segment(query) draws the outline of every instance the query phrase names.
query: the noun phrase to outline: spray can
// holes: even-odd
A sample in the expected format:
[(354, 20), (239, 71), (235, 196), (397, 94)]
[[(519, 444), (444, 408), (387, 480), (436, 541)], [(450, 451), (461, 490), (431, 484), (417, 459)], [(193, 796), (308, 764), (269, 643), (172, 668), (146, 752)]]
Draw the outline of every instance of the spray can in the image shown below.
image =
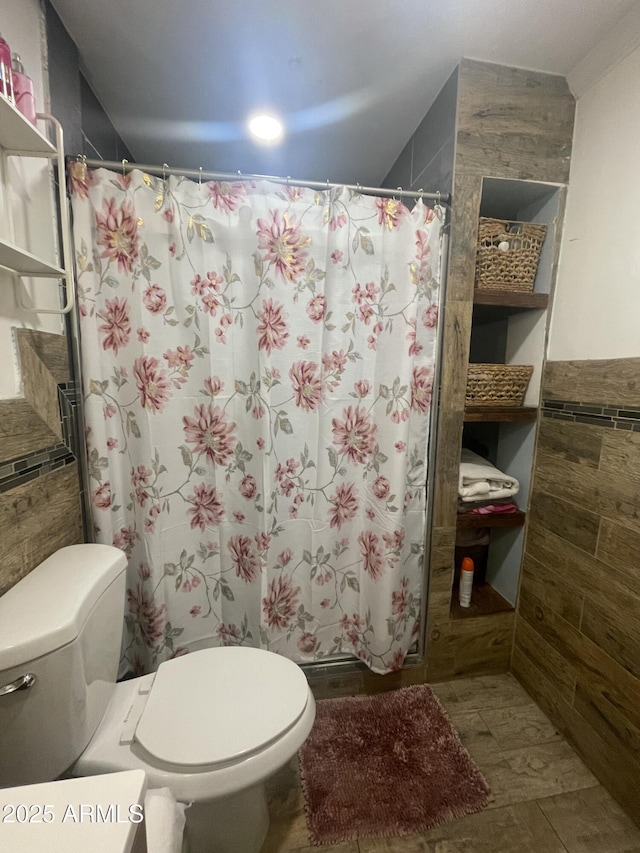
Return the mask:
[(471, 603), (471, 599), (474, 573), (474, 564), (472, 558), (466, 557), (462, 560), (460, 577), (459, 598), (460, 607), (469, 607)]

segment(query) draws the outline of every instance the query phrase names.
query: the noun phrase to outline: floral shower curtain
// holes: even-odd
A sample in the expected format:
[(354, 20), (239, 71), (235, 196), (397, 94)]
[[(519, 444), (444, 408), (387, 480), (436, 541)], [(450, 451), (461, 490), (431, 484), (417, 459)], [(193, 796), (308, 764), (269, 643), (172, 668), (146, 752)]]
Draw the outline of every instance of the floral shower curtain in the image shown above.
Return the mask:
[(342, 188), (320, 192), (265, 182), (201, 183), (174, 177), (164, 180), (135, 171), (125, 177), (102, 168), (91, 173), (77, 166), (71, 173), (92, 510), (97, 541), (116, 545), (129, 555), (123, 669), (141, 673), (169, 657), (216, 644), (244, 644), (268, 648), (300, 662), (352, 653), (380, 674), (400, 667), (419, 630), (429, 427), (439, 297), (440, 217), (419, 201), (411, 211), (395, 200), (364, 196)]

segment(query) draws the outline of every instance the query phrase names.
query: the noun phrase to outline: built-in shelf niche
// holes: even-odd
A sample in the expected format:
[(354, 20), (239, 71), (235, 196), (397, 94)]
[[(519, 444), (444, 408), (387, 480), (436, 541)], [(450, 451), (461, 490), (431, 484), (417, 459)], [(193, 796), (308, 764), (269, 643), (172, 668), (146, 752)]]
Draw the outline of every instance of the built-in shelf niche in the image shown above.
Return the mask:
[[(513, 500), (525, 515), (528, 509), (536, 428), (536, 422), (497, 422), (493, 423), (473, 422), (464, 424), (463, 445), (485, 457), (499, 469), (517, 478), (521, 488)], [(498, 516), (494, 523), (490, 520), (484, 525), (491, 528), (486, 577), (487, 582), (505, 599), (514, 606), (516, 601), (524, 536), (523, 519), (522, 515), (511, 518), (507, 516)], [(471, 526), (462, 517), (459, 521), (459, 527)], [(479, 522), (473, 526), (479, 527), (484, 526)]]
[[(503, 306), (494, 301), (489, 305), (482, 301), (483, 293), (478, 291), (478, 301), (474, 301), (474, 311), (471, 342), (470, 361), (515, 364), (532, 364), (534, 369), (524, 401), (525, 406), (539, 406), (541, 375), (547, 321), (546, 308), (555, 273), (556, 226), (560, 215), (564, 188), (560, 185), (529, 181), (520, 181), (485, 177), (482, 183), (480, 216), (544, 224), (548, 227), (546, 237), (542, 248), (534, 288), (529, 300), (526, 293), (513, 297), (505, 291)], [(497, 295), (491, 293), (490, 300), (498, 299)]]
[[(470, 362), (481, 363), (531, 364), (535, 368), (522, 406), (511, 410), (487, 407), (485, 411), (470, 409), (465, 412), (463, 445), (485, 457), (501, 470), (516, 477), (520, 483), (520, 491), (514, 499), (522, 513), (517, 520), (502, 523), (497, 519), (486, 524), (491, 529), (485, 581), (475, 592), (478, 605), (465, 612), (455, 605), (456, 589), (453, 596), (452, 615), (461, 619), (503, 611), (516, 603), (524, 540), (524, 522), (528, 508), (538, 414), (541, 377), (548, 317), (548, 304), (553, 288), (557, 250), (558, 226), (562, 210), (564, 186), (531, 181), (483, 178), (480, 216), (516, 221), (541, 223), (548, 226), (532, 293), (513, 291), (475, 291), (470, 346)], [(467, 520), (459, 519), (459, 528), (471, 526)]]

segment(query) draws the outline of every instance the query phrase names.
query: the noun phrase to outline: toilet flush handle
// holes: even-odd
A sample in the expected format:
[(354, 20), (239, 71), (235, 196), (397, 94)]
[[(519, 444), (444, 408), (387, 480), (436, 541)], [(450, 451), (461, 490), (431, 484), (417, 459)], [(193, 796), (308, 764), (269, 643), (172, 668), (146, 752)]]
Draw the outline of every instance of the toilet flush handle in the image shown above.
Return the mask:
[(32, 687), (36, 680), (36, 676), (31, 673), (26, 673), (15, 680), (1, 687), (0, 688), (0, 697)]

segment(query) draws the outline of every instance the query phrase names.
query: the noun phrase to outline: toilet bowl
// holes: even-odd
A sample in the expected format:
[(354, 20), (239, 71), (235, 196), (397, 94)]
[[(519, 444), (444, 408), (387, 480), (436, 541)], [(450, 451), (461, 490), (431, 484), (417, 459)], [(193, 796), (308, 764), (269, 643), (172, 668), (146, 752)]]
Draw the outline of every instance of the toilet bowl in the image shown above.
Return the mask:
[(190, 804), (186, 813), (190, 853), (252, 853), (260, 850), (269, 825), (264, 782), (291, 759), (306, 739), (315, 719), (315, 703), (302, 671), (291, 662), (275, 654), (242, 646), (201, 650), (161, 664), (157, 673), (119, 683), (98, 729), (71, 771), (73, 775), (86, 776), (132, 769), (143, 769), (150, 788), (169, 787), (177, 800)]
[(315, 703), (304, 674), (295, 663), (271, 652), (245, 647), (206, 648), (162, 663), (157, 672), (115, 684), (124, 604), (126, 557), (114, 547), (98, 545), (77, 545), (59, 550), (0, 598), (0, 786), (35, 783), (64, 776), (86, 776), (140, 769), (145, 772), (149, 788), (168, 787), (177, 800), (187, 803), (186, 836), (190, 853), (259, 853), (269, 825), (264, 782), (293, 757), (310, 732), (315, 716)]

